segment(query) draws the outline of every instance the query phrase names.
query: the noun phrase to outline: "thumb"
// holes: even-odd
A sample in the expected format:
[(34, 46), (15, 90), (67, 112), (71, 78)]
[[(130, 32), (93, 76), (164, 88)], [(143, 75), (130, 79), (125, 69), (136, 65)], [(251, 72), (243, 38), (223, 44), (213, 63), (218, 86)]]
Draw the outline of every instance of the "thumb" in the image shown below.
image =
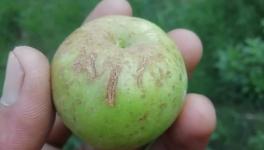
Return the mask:
[(53, 122), (54, 115), (54, 111), (52, 106), (50, 88), (50, 77), (48, 61), (44, 55), (38, 51), (32, 48), (23, 46), (15, 48), (11, 53), (10, 51), (6, 72), (6, 77), (3, 90), (3, 94), (0, 102), (0, 149), (21, 150), (33, 150), (40, 149), (44, 144), (46, 136), (47, 136)]

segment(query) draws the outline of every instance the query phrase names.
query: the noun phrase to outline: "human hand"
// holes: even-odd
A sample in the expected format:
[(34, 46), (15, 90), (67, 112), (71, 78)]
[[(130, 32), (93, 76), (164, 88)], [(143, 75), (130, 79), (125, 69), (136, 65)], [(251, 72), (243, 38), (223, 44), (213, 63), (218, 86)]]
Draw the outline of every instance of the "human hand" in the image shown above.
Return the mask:
[[(35, 150), (39, 149), (46, 150), (56, 150), (62, 146), (71, 134), (69, 130), (65, 127), (59, 117), (56, 117), (51, 98), (50, 81), (50, 68), (47, 58), (37, 50), (24, 46), (15, 48), (9, 55), (3, 92), (0, 103), (0, 150)], [(187, 94), (184, 107), (179, 117), (174, 123), (153, 145), (151, 150), (173, 150), (177, 149), (182, 150), (202, 150), (206, 148), (209, 138), (215, 127), (216, 121), (214, 108), (209, 99), (204, 96), (197, 94)], [(193, 32), (183, 29), (176, 29), (168, 33), (170, 37), (174, 40), (183, 55), (188, 72), (190, 77), (195, 67), (198, 63), (202, 54), (202, 45), (200, 40)], [(104, 0), (98, 4), (96, 8), (91, 13), (86, 20), (87, 21), (103, 16), (112, 14), (127, 15), (132, 15), (132, 9), (126, 0)]]

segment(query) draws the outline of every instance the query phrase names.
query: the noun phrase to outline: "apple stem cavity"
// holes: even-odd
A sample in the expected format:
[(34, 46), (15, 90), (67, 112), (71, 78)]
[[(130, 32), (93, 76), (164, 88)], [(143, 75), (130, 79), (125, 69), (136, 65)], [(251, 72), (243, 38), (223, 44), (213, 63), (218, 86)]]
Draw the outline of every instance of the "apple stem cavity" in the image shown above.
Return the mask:
[(117, 46), (121, 48), (125, 48), (129, 45), (128, 44), (125, 39), (121, 38), (120, 37), (117, 41)]

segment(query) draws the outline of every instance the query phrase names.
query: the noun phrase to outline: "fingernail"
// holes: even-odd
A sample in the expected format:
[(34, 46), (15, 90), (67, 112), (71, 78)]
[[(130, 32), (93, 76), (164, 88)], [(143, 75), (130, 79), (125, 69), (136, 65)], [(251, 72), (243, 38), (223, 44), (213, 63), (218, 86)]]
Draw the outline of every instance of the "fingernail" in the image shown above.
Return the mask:
[(18, 98), (23, 82), (24, 76), (24, 72), (22, 67), (20, 63), (15, 54), (12, 51), (9, 53), (7, 65), (6, 72), (5, 80), (3, 90), (3, 94), (1, 98), (0, 103), (5, 106), (9, 106), (15, 103)]

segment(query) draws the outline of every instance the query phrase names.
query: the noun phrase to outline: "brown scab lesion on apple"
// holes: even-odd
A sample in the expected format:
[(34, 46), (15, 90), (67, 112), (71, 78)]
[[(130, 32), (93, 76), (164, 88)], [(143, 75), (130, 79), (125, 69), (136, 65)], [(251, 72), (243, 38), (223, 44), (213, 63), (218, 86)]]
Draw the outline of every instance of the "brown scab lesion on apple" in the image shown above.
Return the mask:
[(139, 88), (142, 88), (143, 84), (143, 75), (145, 70), (148, 63), (148, 59), (145, 57), (144, 56), (141, 62), (140, 61), (137, 71), (136, 79), (137, 85)]
[[(136, 79), (137, 86), (138, 88), (142, 88), (143, 86), (143, 78), (144, 72), (145, 72), (148, 65), (150, 65), (156, 61), (162, 61), (163, 56), (159, 55), (155, 55), (157, 56), (144, 56), (140, 62), (139, 63), (136, 73), (135, 77)], [(165, 71), (161, 68), (159, 66), (158, 70), (158, 73), (154, 72), (150, 67), (150, 72), (152, 77), (153, 77), (155, 81), (155, 85), (156, 83), (157, 87), (159, 87), (163, 85), (163, 81), (165, 78), (169, 78), (171, 73), (167, 70), (165, 74)]]
[(108, 81), (107, 88), (107, 92), (106, 101), (109, 106), (114, 106), (115, 104), (116, 95), (117, 85), (120, 73), (121, 73), (121, 65), (114, 65), (111, 70), (110, 73), (110, 75)]
[(88, 54), (87, 53), (84, 49), (82, 50), (81, 50), (79, 55), (76, 58), (75, 62), (73, 64), (73, 70), (78, 73), (85, 72), (87, 73), (90, 80), (93, 80), (97, 78), (98, 76), (97, 70), (96, 67), (96, 62), (97, 54), (94, 52), (92, 52)]

